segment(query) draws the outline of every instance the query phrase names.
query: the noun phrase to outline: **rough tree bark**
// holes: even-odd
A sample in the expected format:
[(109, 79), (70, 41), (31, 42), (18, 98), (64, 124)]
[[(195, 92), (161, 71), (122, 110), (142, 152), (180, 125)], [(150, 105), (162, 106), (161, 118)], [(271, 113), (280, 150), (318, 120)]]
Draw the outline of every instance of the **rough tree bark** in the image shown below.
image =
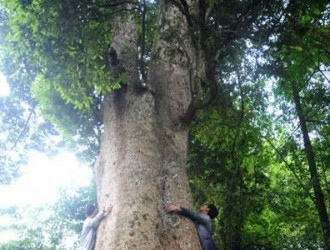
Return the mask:
[[(115, 35), (111, 44), (116, 51), (125, 69), (128, 80), (128, 87), (114, 92), (106, 97), (103, 104), (104, 120), (104, 130), (100, 153), (96, 166), (96, 177), (99, 207), (103, 206), (109, 202), (113, 205), (113, 211), (100, 225), (97, 236), (96, 250), (115, 249), (141, 249), (145, 250), (158, 249), (175, 250), (184, 249), (188, 250), (200, 249), (198, 238), (194, 225), (188, 220), (174, 215), (169, 215), (164, 212), (164, 205), (169, 202), (176, 203), (192, 208), (192, 199), (186, 172), (186, 162), (188, 139), (188, 128), (180, 122), (191, 101), (190, 76), (190, 70), (187, 66), (187, 59), (192, 55), (190, 46), (160, 39), (155, 43), (152, 63), (148, 71), (149, 87), (147, 91), (139, 91), (134, 87), (139, 77), (138, 69), (136, 40), (137, 36), (133, 18), (126, 17), (116, 21)], [(161, 22), (164, 33), (169, 29), (183, 35), (184, 29), (181, 14), (172, 9), (168, 9)]]

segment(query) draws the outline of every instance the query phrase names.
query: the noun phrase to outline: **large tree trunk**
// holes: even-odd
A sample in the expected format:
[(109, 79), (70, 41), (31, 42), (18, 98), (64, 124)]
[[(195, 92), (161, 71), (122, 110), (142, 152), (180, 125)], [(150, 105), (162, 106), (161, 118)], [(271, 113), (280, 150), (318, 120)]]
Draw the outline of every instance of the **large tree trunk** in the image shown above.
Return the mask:
[[(129, 82), (128, 88), (118, 90), (106, 97), (103, 104), (104, 120), (104, 130), (100, 154), (96, 166), (96, 177), (99, 207), (109, 202), (113, 205), (113, 211), (100, 225), (97, 236), (96, 250), (114, 249), (160, 249), (173, 250), (184, 249), (189, 250), (200, 249), (198, 238), (194, 225), (189, 221), (174, 215), (169, 215), (164, 212), (164, 204), (169, 203), (179, 203), (184, 206), (192, 208), (192, 199), (186, 172), (187, 140), (188, 128), (181, 125), (180, 118), (186, 110), (191, 100), (191, 95), (188, 69), (182, 66), (182, 55), (178, 51), (189, 53), (189, 48), (179, 47), (174, 47), (173, 43), (166, 43), (159, 40), (155, 45), (154, 59), (148, 73), (150, 90), (146, 91), (138, 91), (134, 86), (138, 81), (138, 75), (136, 54), (136, 34), (134, 21), (127, 18), (117, 22), (117, 32), (111, 44), (119, 54), (119, 58), (124, 64)], [(171, 20), (173, 27), (177, 27), (179, 32), (182, 28), (178, 23), (185, 23), (176, 16), (176, 20)], [(168, 55), (169, 49), (173, 52)]]

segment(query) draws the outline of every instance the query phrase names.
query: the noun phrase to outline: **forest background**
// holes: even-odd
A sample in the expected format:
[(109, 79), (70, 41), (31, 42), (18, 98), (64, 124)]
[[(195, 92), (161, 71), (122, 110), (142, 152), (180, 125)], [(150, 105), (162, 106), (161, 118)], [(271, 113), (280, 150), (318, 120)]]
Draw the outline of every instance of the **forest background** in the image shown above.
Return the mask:
[[(215, 203), (220, 213), (214, 223), (214, 238), (222, 249), (330, 249), (329, 197), (330, 157), (330, 4), (326, 1), (197, 1), (196, 14), (193, 9), (195, 1), (98, 1), (76, 0), (66, 1), (28, 0), (12, 1), (0, 0), (0, 70), (7, 78), (11, 95), (0, 98), (1, 120), (0, 180), (2, 185), (9, 185), (19, 178), (29, 152), (36, 150), (52, 156), (69, 147), (84, 164), (93, 167), (99, 153), (106, 122), (102, 105), (107, 95), (122, 95), (122, 91), (136, 91), (138, 96), (150, 93), (160, 99), (151, 82), (152, 76), (148, 75), (159, 37), (169, 44), (168, 57), (170, 61), (183, 51), (175, 45), (190, 42), (203, 63), (196, 59), (194, 75), (198, 82), (192, 94), (193, 111), (184, 116), (182, 123), (187, 127), (189, 148), (186, 168), (195, 209), (205, 202)], [(31, 224), (15, 224), (0, 227), (3, 232), (10, 230), (19, 235), (17, 239), (0, 244), (0, 249), (73, 249), (77, 247), (84, 207), (88, 202), (101, 203), (105, 201), (96, 196), (102, 182), (96, 178), (88, 186), (75, 191), (63, 190), (59, 200), (49, 206), (29, 209), (17, 206), (1, 208), (0, 213), (8, 215), (18, 221), (29, 216), (35, 221)], [(136, 49), (135, 53), (138, 83), (131, 83), (129, 74), (122, 70), (109, 54), (109, 43), (116, 40), (114, 24), (117, 16), (126, 20), (131, 16), (136, 26)], [(170, 14), (168, 18), (176, 24), (176, 17), (187, 26), (187, 36), (181, 36), (161, 26), (165, 21), (156, 19), (165, 11), (159, 8), (174, 8), (177, 16)], [(131, 50), (126, 46), (118, 55), (123, 57)], [(53, 211), (40, 217), (43, 211)], [(184, 60), (182, 68), (189, 67)], [(209, 69), (206, 62), (213, 62)], [(214, 79), (208, 73), (212, 70)]]

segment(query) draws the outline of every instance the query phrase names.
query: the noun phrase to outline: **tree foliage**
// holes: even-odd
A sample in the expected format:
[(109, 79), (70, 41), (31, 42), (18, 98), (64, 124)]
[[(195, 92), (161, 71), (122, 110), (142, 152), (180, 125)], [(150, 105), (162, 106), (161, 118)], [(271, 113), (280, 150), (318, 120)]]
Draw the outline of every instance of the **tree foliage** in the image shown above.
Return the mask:
[(0, 228), (0, 232), (4, 234), (11, 232), (15, 233), (17, 239), (4, 243), (0, 243), (0, 250), (44, 249), (78, 249), (79, 243), (79, 237), (81, 230), (83, 221), (85, 217), (84, 210), (87, 204), (96, 204), (96, 194), (94, 184), (90, 187), (84, 187), (74, 190), (67, 188), (60, 191), (60, 197), (58, 201), (53, 204), (44, 205), (40, 207), (11, 207), (0, 210), (0, 215), (9, 215), (15, 223)]

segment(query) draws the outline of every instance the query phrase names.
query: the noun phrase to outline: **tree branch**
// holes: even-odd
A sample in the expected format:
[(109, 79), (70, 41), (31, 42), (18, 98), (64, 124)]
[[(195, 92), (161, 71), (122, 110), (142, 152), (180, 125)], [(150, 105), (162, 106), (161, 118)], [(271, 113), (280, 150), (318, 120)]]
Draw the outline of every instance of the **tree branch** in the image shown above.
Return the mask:
[(32, 109), (27, 119), (24, 124), (22, 129), (20, 133), (16, 139), (13, 145), (10, 149), (9, 152), (14, 150), (14, 149), (17, 145), (19, 141), (20, 141), (28, 127), (28, 125), (35, 110), (36, 104), (33, 104)]
[(129, 4), (138, 5), (139, 3), (138, 1), (122, 0), (118, 1), (114, 1), (109, 3), (101, 4), (97, 4), (96, 2), (96, 6), (100, 8), (108, 8), (115, 7), (125, 4)]
[(189, 10), (189, 6), (187, 2), (184, 0), (180, 0), (180, 2), (179, 2), (175, 0), (171, 0), (171, 3), (179, 9), (180, 11), (185, 17), (187, 21), (189, 28), (194, 27), (195, 23), (196, 23), (194, 19)]
[(319, 65), (318, 69), (319, 71), (328, 82), (329, 84), (330, 82), (330, 80), (320, 67)]
[(142, 85), (146, 85), (147, 83), (147, 79), (145, 65), (145, 57), (144, 59), (145, 53), (145, 46), (146, 28), (146, 15), (147, 11), (146, 0), (143, 0), (143, 4), (141, 8), (140, 7), (141, 13), (141, 27), (140, 44), (140, 54), (139, 63), (140, 73), (142, 77)]
[(218, 93), (218, 88), (217, 83), (212, 81), (212, 83), (206, 79), (203, 79), (199, 78), (200, 81), (204, 84), (208, 85), (209, 89), (209, 94), (210, 96), (204, 100), (202, 96), (196, 96), (191, 102), (186, 112), (181, 118), (182, 123), (188, 125), (191, 123), (199, 109), (202, 109), (210, 105), (215, 99)]
[(295, 171), (291, 164), (287, 162), (283, 155), (277, 148), (273, 143), (272, 141), (265, 137), (263, 137), (270, 145), (275, 151), (278, 156), (280, 156), (280, 157), (282, 161), (289, 169), (293, 174), (301, 187), (305, 192), (308, 198), (309, 197), (314, 203), (314, 197), (310, 194), (308, 190), (302, 182), (302, 181)]

